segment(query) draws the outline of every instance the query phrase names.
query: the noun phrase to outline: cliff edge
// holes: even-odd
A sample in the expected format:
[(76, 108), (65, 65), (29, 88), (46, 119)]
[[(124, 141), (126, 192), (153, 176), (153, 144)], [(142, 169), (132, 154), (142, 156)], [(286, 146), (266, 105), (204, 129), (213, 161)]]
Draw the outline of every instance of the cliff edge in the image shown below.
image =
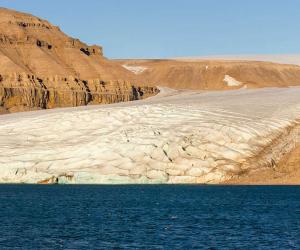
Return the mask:
[(107, 60), (103, 55), (102, 47), (94, 45), (90, 46), (77, 39), (69, 37), (61, 31), (59, 27), (52, 25), (47, 21), (31, 15), (3, 8), (0, 8), (0, 113), (60, 107), (119, 102), (139, 99), (156, 94), (158, 90), (154, 87), (134, 83), (134, 74), (121, 67), (118, 63)]

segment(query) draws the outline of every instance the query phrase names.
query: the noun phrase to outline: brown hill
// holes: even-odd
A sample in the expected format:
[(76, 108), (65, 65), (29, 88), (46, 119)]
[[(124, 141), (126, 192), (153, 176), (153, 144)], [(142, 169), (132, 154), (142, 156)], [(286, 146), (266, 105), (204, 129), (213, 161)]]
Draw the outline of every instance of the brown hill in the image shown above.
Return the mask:
[(155, 94), (158, 90), (154, 87), (132, 85), (133, 74), (122, 67), (118, 63), (110, 61), (103, 57), (102, 48), (98, 46), (89, 46), (77, 39), (72, 38), (63, 33), (57, 26), (53, 26), (47, 21), (34, 16), (6, 9), (0, 7), (0, 112), (10, 112), (35, 109), (83, 105), (94, 103), (108, 103), (127, 100), (132, 100)]
[(286, 86), (299, 85), (300, 79), (300, 67), (295, 65), (279, 64), (267, 62), (247, 61), (231, 61), (211, 59), (195, 60), (107, 60), (103, 55), (102, 48), (96, 45), (90, 46), (77, 39), (72, 38), (63, 33), (58, 27), (51, 24), (47, 21), (31, 15), (6, 9), (0, 7), (0, 113), (37, 109), (115, 102), (139, 99), (155, 94), (159, 91), (152, 85), (157, 85), (183, 89), (231, 89), (244, 87), (251, 88), (274, 86)]
[(300, 85), (300, 67), (296, 65), (280, 64), (268, 62), (248, 61), (236, 61), (214, 60), (199, 60), (195, 61), (189, 60), (118, 60), (119, 63), (125, 67), (140, 67), (142, 70), (136, 74), (136, 78), (144, 81), (156, 83), (157, 85), (183, 89), (228, 89), (245, 87), (252, 88), (269, 87), (273, 86), (279, 87)]

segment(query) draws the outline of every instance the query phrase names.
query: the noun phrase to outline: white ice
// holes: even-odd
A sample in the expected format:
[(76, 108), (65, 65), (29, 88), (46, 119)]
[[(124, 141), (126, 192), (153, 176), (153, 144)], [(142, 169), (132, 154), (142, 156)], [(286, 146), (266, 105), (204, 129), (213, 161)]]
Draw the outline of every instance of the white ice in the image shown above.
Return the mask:
[(145, 67), (139, 66), (125, 65), (127, 64), (121, 66), (125, 67), (124, 68), (134, 73), (135, 74), (140, 74), (144, 72), (147, 68)]
[[(203, 183), (220, 182), (241, 171), (245, 168), (257, 167), (259, 165), (246, 165), (255, 157), (262, 154), (268, 146), (272, 145), (275, 139), (297, 124), (300, 114), (300, 88), (288, 88), (244, 89), (229, 91), (201, 92), (193, 91), (177, 91), (163, 88), (159, 95), (145, 100), (109, 105), (58, 109), (11, 114), (0, 116), (0, 182), (34, 183), (53, 178), (62, 183)], [(261, 160), (259, 167), (273, 159), (266, 157)]]
[(225, 75), (224, 77), (224, 81), (227, 85), (228, 86), (240, 86), (243, 84), (232, 77), (228, 75)]

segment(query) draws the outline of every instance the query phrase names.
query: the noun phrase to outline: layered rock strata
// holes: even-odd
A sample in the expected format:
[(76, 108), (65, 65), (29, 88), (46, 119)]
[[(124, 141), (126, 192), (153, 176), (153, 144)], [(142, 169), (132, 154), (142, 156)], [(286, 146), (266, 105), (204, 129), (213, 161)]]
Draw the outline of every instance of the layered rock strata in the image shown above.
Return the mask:
[(102, 104), (140, 99), (158, 93), (157, 89), (134, 80), (134, 74), (128, 71), (116, 63), (104, 58), (102, 48), (96, 45), (90, 46), (77, 39), (72, 38), (63, 33), (58, 27), (51, 24), (47, 21), (31, 15), (6, 9), (0, 7), (0, 113), (59, 107), (93, 104)]
[(81, 80), (72, 76), (66, 77), (55, 76), (53, 77), (39, 78), (35, 76), (24, 73), (25, 74), (15, 74), (7, 76), (0, 76), (0, 113), (8, 113), (20, 111), (24, 111), (62, 107), (68, 107), (95, 104), (106, 104), (118, 102), (137, 100), (145, 98), (156, 94), (159, 90), (155, 87), (139, 86), (126, 81), (104, 81), (100, 79)]

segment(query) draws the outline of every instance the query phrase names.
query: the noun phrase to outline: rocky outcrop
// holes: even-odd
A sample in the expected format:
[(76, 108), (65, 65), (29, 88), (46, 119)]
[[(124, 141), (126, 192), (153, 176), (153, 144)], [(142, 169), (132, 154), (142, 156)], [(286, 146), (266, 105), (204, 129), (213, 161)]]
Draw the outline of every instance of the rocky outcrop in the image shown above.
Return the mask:
[(72, 76), (64, 77), (56, 76), (44, 78), (39, 78), (33, 75), (21, 74), (22, 75), (14, 74), (12, 75), (0, 76), (0, 113), (7, 113), (21, 111), (26, 111), (38, 109), (46, 109), (60, 107), (68, 107), (93, 104), (105, 104), (142, 99), (158, 93), (158, 89), (154, 87), (142, 86), (138, 86), (126, 81), (103, 81), (100, 79), (82, 80), (75, 78)]
[(141, 99), (155, 94), (159, 91), (154, 87), (143, 84), (134, 78), (134, 74), (126, 70), (117, 63), (110, 61), (103, 57), (102, 47), (96, 45), (90, 46), (77, 39), (72, 38), (63, 33), (58, 27), (51, 24), (47, 21), (34, 16), (6, 9), (0, 8), (0, 113), (21, 111), (92, 104), (103, 104)]

